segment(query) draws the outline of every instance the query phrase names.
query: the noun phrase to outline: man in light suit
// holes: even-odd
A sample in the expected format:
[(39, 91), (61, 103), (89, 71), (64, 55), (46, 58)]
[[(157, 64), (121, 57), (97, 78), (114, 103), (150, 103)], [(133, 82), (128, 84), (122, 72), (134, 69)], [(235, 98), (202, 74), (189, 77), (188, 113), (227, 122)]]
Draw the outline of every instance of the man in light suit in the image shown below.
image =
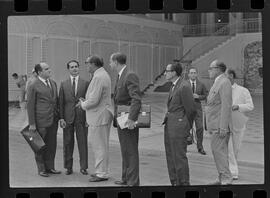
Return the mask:
[(231, 120), (232, 96), (232, 90), (230, 80), (226, 76), (224, 72), (226, 71), (226, 65), (222, 62), (215, 60), (210, 64), (209, 71), (209, 75), (211, 79), (214, 79), (214, 83), (210, 90), (207, 100), (206, 113), (207, 124), (207, 128), (210, 134), (212, 134), (211, 141), (211, 147), (216, 166), (218, 173), (218, 178), (216, 182), (209, 184), (216, 185), (226, 185), (232, 183), (232, 177), (231, 173), (229, 169), (228, 152), (228, 144), (230, 136)]
[(104, 181), (108, 180), (109, 174), (108, 170), (109, 158), (109, 138), (111, 125), (113, 117), (113, 109), (111, 101), (111, 80), (109, 75), (103, 67), (103, 59), (96, 55), (94, 55), (87, 58), (86, 64), (88, 64), (89, 72), (92, 73), (92, 79), (87, 90), (85, 101), (84, 99), (80, 99), (80, 103), (77, 105), (81, 105), (81, 108), (86, 111), (86, 118), (89, 125), (88, 131), (89, 129), (90, 142), (92, 146), (95, 158), (95, 174), (92, 174), (89, 180), (91, 182), (97, 182)]
[[(139, 128), (136, 127), (136, 123), (141, 107), (141, 94), (139, 86), (139, 78), (135, 73), (128, 70), (128, 66), (126, 64), (126, 55), (118, 52), (111, 55), (110, 60), (110, 65), (112, 69), (117, 71), (118, 76), (115, 88), (114, 97), (114, 111), (115, 113), (114, 126), (117, 127), (122, 157), (122, 179), (119, 181), (115, 181), (115, 184), (119, 185), (138, 186), (140, 185), (139, 172), (139, 154), (138, 150), (139, 132)], [(116, 118), (118, 105), (126, 105), (130, 106), (129, 114), (128, 119), (126, 123), (127, 128), (121, 129), (117, 123)]]
[(76, 136), (79, 153), (80, 161), (80, 172), (85, 175), (87, 175), (88, 161), (88, 155), (87, 136), (88, 132), (86, 120), (85, 116), (85, 112), (80, 108), (76, 107), (76, 105), (79, 101), (79, 98), (84, 98), (89, 84), (89, 82), (83, 79), (79, 75), (79, 64), (76, 60), (72, 60), (67, 63), (67, 68), (70, 74), (69, 78), (62, 82), (61, 83), (59, 93), (60, 120), (60, 127), (63, 128), (63, 132), (64, 168), (66, 168), (66, 175), (69, 175), (73, 173), (73, 161), (74, 139), (74, 133), (76, 130)]
[(204, 150), (202, 142), (203, 142), (203, 115), (201, 101), (205, 100), (207, 96), (208, 92), (205, 86), (202, 82), (198, 80), (197, 75), (198, 77), (197, 69), (193, 67), (191, 67), (188, 74), (189, 80), (192, 90), (195, 103), (195, 105), (197, 112), (195, 119), (194, 118), (196, 128), (197, 146), (198, 152), (203, 155), (206, 155), (206, 152)]
[(252, 98), (248, 89), (239, 85), (235, 82), (236, 76), (235, 70), (229, 69), (226, 73), (232, 85), (232, 115), (239, 114), (236, 118), (235, 116), (234, 119), (232, 123), (232, 131), (229, 141), (229, 167), (233, 177), (233, 180), (237, 180), (238, 178), (239, 173), (237, 159), (238, 159), (238, 155), (241, 145), (242, 140), (244, 135), (244, 131), (246, 130), (246, 123), (242, 122), (242, 126), (235, 126), (235, 123), (240, 123), (239, 116), (245, 117), (245, 113), (253, 110), (254, 106), (252, 99)]
[(56, 152), (57, 140), (57, 133), (59, 116), (58, 105), (58, 100), (57, 87), (56, 82), (51, 79), (50, 80), (51, 72), (50, 66), (46, 63), (42, 62), (42, 63), (35, 65), (35, 71), (38, 76), (36, 80), (29, 86), (27, 94), (28, 101), (27, 102), (27, 107), (29, 126), (29, 130), (36, 130), (40, 134), (44, 141), (46, 145), (46, 149), (41, 152), (35, 154), (36, 161), (39, 175), (45, 177), (49, 177), (48, 173), (55, 174), (60, 174), (60, 171), (55, 170), (54, 161)]
[(190, 185), (189, 176), (189, 171), (188, 160), (186, 155), (187, 149), (187, 138), (188, 138), (190, 129), (191, 129), (193, 120), (196, 114), (196, 110), (191, 88), (188, 82), (183, 80), (182, 76), (182, 66), (178, 63), (174, 63), (168, 65), (165, 70), (166, 80), (171, 81), (172, 85), (169, 95), (167, 103), (167, 112), (165, 116), (163, 124), (165, 124), (164, 129), (164, 140), (166, 155), (168, 169), (170, 181), (173, 186)]

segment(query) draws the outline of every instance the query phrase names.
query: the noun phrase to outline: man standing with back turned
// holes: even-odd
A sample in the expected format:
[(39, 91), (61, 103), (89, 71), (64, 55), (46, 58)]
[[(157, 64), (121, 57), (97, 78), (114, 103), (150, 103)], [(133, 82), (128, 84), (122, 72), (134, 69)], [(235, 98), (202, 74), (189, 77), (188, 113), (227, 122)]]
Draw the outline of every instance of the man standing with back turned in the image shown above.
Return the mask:
[(38, 75), (36, 80), (29, 86), (27, 94), (28, 101), (27, 102), (27, 107), (29, 126), (29, 130), (37, 130), (37, 131), (43, 139), (46, 145), (46, 149), (40, 152), (35, 154), (35, 157), (38, 169), (38, 175), (45, 177), (49, 177), (48, 173), (55, 174), (59, 174), (62, 172), (55, 170), (54, 162), (56, 153), (57, 139), (57, 134), (59, 114), (58, 109), (58, 100), (57, 87), (56, 82), (50, 79), (51, 73), (50, 66), (46, 63), (42, 62), (42, 63), (35, 65), (35, 71)]
[(203, 142), (203, 113), (202, 108), (201, 101), (205, 100), (207, 96), (207, 90), (205, 86), (202, 82), (198, 80), (197, 75), (198, 77), (197, 69), (193, 67), (192, 66), (189, 70), (188, 77), (189, 75), (189, 80), (192, 90), (195, 103), (196, 110), (197, 112), (194, 120), (195, 122), (196, 129), (197, 145), (198, 152), (203, 155), (206, 155), (206, 152), (204, 150), (202, 142)]
[(165, 71), (166, 79), (167, 80), (172, 82), (172, 86), (170, 90), (168, 99), (167, 104), (167, 112), (165, 116), (163, 124), (165, 124), (164, 131), (164, 139), (166, 155), (168, 169), (170, 181), (173, 186), (190, 185), (189, 176), (189, 171), (188, 160), (186, 155), (187, 149), (187, 137), (189, 136), (189, 132), (192, 126), (192, 122), (196, 114), (196, 110), (191, 89), (187, 81), (184, 81), (182, 77), (182, 66), (178, 63), (174, 63), (168, 65)]
[(64, 162), (64, 168), (66, 168), (66, 175), (69, 175), (73, 173), (73, 161), (74, 139), (74, 132), (76, 132), (76, 136), (79, 153), (80, 161), (80, 171), (83, 175), (87, 175), (88, 161), (88, 153), (87, 136), (88, 132), (85, 113), (81, 108), (76, 107), (76, 105), (79, 101), (79, 98), (84, 98), (89, 84), (89, 82), (83, 79), (79, 75), (79, 64), (76, 60), (72, 60), (67, 63), (67, 68), (70, 74), (69, 78), (62, 82), (61, 82), (59, 94), (60, 114), (60, 126), (63, 130)]
[(218, 173), (218, 179), (214, 183), (210, 183), (210, 185), (227, 185), (232, 183), (232, 177), (231, 173), (229, 169), (228, 150), (228, 144), (230, 135), (231, 121), (232, 96), (232, 92), (230, 80), (226, 77), (225, 73), (226, 69), (226, 65), (222, 62), (215, 60), (210, 64), (209, 71), (209, 75), (211, 79), (214, 79), (214, 83), (210, 90), (207, 100), (206, 113), (207, 124), (207, 128), (210, 134), (212, 134), (211, 141), (211, 147), (214, 159)]
[[(138, 148), (139, 134), (139, 130), (136, 126), (136, 121), (137, 121), (141, 106), (141, 94), (139, 86), (139, 79), (137, 75), (133, 72), (128, 71), (126, 63), (126, 55), (121, 53), (113, 53), (110, 58), (110, 65), (112, 69), (116, 69), (118, 76), (115, 89), (114, 96), (115, 113), (114, 126), (117, 126), (118, 133), (121, 150), (122, 158), (122, 181), (116, 181), (115, 184), (121, 185), (136, 186), (140, 186), (139, 173), (139, 155)], [(126, 125), (129, 127), (122, 129), (116, 124), (117, 106), (119, 105), (126, 105), (130, 106), (129, 114), (128, 119)]]

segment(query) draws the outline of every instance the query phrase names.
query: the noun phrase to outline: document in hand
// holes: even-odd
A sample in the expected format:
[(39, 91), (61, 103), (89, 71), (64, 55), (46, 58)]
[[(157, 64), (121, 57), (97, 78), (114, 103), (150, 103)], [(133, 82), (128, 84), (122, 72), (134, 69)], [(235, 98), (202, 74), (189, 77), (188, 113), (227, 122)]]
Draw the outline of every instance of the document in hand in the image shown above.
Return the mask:
[(244, 129), (243, 128), (246, 124), (248, 120), (248, 117), (246, 116), (242, 113), (238, 111), (233, 111), (232, 114), (232, 120), (233, 128), (236, 130)]
[(118, 118), (117, 116), (117, 121), (119, 126), (120, 126), (121, 129), (127, 128), (127, 125), (125, 123), (127, 122), (129, 114), (127, 113), (122, 113)]

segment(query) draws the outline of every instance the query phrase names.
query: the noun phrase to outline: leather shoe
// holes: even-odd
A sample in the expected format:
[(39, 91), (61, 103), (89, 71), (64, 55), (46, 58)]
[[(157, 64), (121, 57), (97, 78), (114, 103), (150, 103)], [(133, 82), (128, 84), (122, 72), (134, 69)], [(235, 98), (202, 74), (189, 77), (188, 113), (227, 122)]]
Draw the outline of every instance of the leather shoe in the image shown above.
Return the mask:
[(80, 172), (84, 175), (88, 175), (88, 173), (86, 169), (81, 169)]
[(115, 181), (114, 183), (118, 185), (127, 185), (127, 182), (123, 181)]
[(206, 155), (206, 151), (205, 153), (204, 149), (199, 149), (198, 152), (203, 155)]
[(97, 182), (106, 181), (109, 179), (107, 178), (103, 178), (96, 176), (92, 177), (89, 179), (89, 182)]
[(39, 172), (39, 175), (43, 177), (49, 177), (49, 175), (45, 172)]
[(71, 169), (67, 169), (65, 173), (67, 175), (71, 175), (73, 172), (73, 170)]
[(56, 174), (61, 174), (61, 171), (58, 171), (54, 169), (51, 169), (46, 171), (47, 173)]
[(96, 173), (92, 173), (94, 174), (90, 174), (91, 177), (96, 177)]

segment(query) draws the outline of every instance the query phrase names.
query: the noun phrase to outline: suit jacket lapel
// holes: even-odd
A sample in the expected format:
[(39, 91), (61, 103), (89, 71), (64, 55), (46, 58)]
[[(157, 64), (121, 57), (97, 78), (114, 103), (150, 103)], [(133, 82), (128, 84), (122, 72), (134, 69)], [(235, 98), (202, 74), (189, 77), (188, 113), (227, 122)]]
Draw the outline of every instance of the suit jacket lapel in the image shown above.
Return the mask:
[(118, 82), (118, 87), (120, 87), (123, 83), (127, 73), (127, 68), (125, 68), (122, 73)]
[(209, 101), (209, 103), (216, 94), (216, 90), (219, 88), (221, 80), (225, 77), (224, 73), (223, 75), (221, 75), (219, 79), (215, 82), (214, 83), (209, 92), (208, 98), (207, 101)]
[(170, 102), (176, 90), (181, 83), (182, 82), (182, 78), (180, 77), (176, 84), (176, 86), (175, 84), (172, 91), (170, 95), (169, 93), (169, 96), (167, 104), (169, 105)]

